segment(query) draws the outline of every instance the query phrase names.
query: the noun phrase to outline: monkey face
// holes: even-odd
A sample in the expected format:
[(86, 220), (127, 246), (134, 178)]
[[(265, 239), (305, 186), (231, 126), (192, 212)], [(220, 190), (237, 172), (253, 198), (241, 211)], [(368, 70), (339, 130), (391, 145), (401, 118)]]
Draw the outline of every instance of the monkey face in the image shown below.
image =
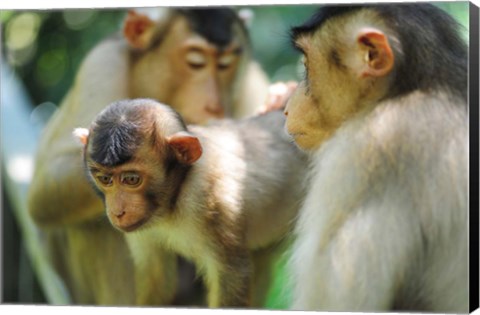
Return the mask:
[(223, 49), (211, 44), (201, 37), (197, 35), (193, 35), (186, 39), (181, 46), (178, 53), (170, 58), (176, 61), (176, 66), (181, 80), (178, 84), (176, 91), (169, 103), (177, 110), (188, 123), (204, 123), (211, 119), (216, 119), (232, 115), (231, 108), (232, 104), (233, 84), (236, 77), (242, 51), (239, 44), (235, 42), (231, 43)]
[(323, 136), (321, 129), (321, 116), (317, 106), (305, 95), (306, 93), (305, 84), (303, 81), (290, 98), (285, 109), (286, 121), (285, 128), (287, 133), (291, 135), (298, 147), (304, 150), (314, 150), (321, 144)]
[(154, 210), (145, 195), (145, 188), (149, 181), (142, 170), (129, 168), (128, 164), (121, 167), (108, 169), (99, 167), (91, 167), (90, 174), (96, 187), (104, 197), (105, 204), (108, 217), (113, 226), (122, 231), (129, 232), (138, 228), (148, 221), (152, 215)]
[[(222, 46), (212, 43), (192, 30), (186, 18), (182, 16), (178, 16), (173, 19), (166, 35), (160, 44), (145, 53), (133, 63), (133, 77), (131, 91), (133, 97), (151, 98), (169, 104), (179, 112), (187, 123), (202, 124), (210, 120), (232, 115), (234, 85), (240, 74), (240, 64), (245, 59), (243, 46), (245, 46), (246, 40), (238, 27), (233, 27), (233, 36), (228, 43)], [(152, 82), (161, 82), (161, 85), (153, 85)]]
[(150, 157), (156, 154), (160, 156), (162, 152), (158, 153), (149, 145), (140, 145), (131, 155), (128, 160), (114, 165), (109, 165), (101, 164), (92, 159), (92, 150), (91, 145), (96, 139), (94, 133), (87, 145), (86, 150), (86, 165), (89, 177), (91, 182), (104, 201), (106, 212), (110, 222), (116, 228), (124, 232), (130, 232), (140, 228), (144, 228), (153, 216), (163, 213), (166, 202), (153, 198), (156, 194), (151, 192), (161, 189), (160, 185), (164, 185), (167, 180), (163, 165)]
[(315, 31), (297, 34), (294, 40), (294, 44), (303, 54), (305, 69), (305, 77), (298, 89), (287, 105), (286, 112), (287, 116), (286, 129), (294, 138), (299, 147), (306, 150), (315, 150), (339, 128), (343, 122), (363, 112), (370, 110), (387, 92), (394, 63), (394, 57), (386, 34), (378, 29), (363, 27), (348, 24), (342, 17), (332, 22), (328, 21)]
[[(198, 157), (192, 157), (191, 150), (202, 150), (197, 148), (192, 148), (195, 144), (185, 142), (197, 140), (185, 139), (186, 135), (181, 136), (172, 136), (169, 144), (161, 145), (161, 149), (148, 145), (144, 145), (140, 147), (130, 161), (114, 167), (107, 167), (97, 164), (91, 160), (87, 163), (91, 180), (103, 197), (108, 218), (114, 227), (124, 232), (129, 232), (150, 226), (154, 218), (165, 221), (175, 211), (177, 198), (189, 167), (188, 163), (194, 163)], [(167, 152), (172, 146), (172, 153), (171, 157), (167, 159)], [(201, 152), (195, 151), (199, 156)]]
[(305, 150), (315, 150), (338, 127), (342, 120), (354, 106), (351, 101), (352, 93), (349, 74), (332, 67), (321, 42), (322, 38), (328, 42), (328, 38), (324, 38), (319, 33), (312, 36), (304, 36), (297, 40), (296, 44), (304, 54), (303, 59), (305, 70), (305, 77), (287, 104), (285, 111), (287, 116), (286, 125), (287, 132), (292, 136), (299, 147)]

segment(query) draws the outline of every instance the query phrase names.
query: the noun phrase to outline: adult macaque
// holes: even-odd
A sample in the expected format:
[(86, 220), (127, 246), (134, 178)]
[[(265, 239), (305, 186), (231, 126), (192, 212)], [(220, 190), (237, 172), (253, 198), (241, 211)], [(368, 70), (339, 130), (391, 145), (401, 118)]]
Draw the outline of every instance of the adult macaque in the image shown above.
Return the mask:
[(294, 289), (293, 309), (341, 311), (387, 311), (468, 312), (468, 221), (469, 125), (467, 99), (467, 48), (457, 31), (457, 25), (449, 15), (429, 4), (388, 4), (359, 6), (328, 6), (321, 9), (305, 24), (292, 30), (294, 44), (304, 55), (306, 76), (288, 103), (286, 128), (299, 147), (312, 152), (312, 181), (298, 220), (291, 267)]
[(183, 115), (188, 123), (203, 123), (211, 119), (226, 116), (238, 117), (251, 113), (262, 104), (267, 92), (267, 81), (257, 64), (251, 60), (247, 30), (233, 10), (220, 8), (210, 9), (157, 9), (130, 10), (125, 20), (123, 33), (105, 39), (86, 57), (79, 70), (74, 83), (57, 112), (48, 124), (41, 140), (33, 179), (29, 193), (29, 211), (35, 222), (45, 231), (55, 266), (69, 288), (74, 303), (87, 304), (147, 304), (151, 305), (171, 303), (176, 290), (176, 259), (173, 254), (157, 252), (164, 262), (150, 267), (150, 275), (134, 284), (132, 261), (123, 235), (112, 228), (105, 217), (102, 201), (92, 190), (85, 178), (79, 153), (80, 146), (71, 140), (71, 130), (80, 125), (87, 125), (109, 102), (132, 97), (150, 97), (170, 104)]
[(154, 265), (157, 249), (167, 247), (193, 261), (204, 278), (208, 291), (208, 307), (250, 306), (253, 267), (249, 250), (263, 248), (284, 238), (290, 229), (301, 201), (306, 167), (305, 155), (292, 144), (289, 137), (282, 132), (285, 119), (281, 111), (274, 111), (267, 114), (239, 121), (225, 121), (205, 127), (195, 126), (186, 127), (180, 116), (169, 107), (148, 99), (116, 101), (98, 115), (89, 129), (77, 129), (75, 133), (85, 145), (84, 150), (85, 167), (91, 182), (105, 203), (108, 218), (114, 227), (125, 232), (136, 263), (136, 269), (148, 278), (149, 266)]

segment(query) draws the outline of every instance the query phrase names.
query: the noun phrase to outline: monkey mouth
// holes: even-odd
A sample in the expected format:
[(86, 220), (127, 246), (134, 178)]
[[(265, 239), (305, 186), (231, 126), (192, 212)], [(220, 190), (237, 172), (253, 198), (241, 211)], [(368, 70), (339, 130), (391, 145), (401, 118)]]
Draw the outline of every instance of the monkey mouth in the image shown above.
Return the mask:
[(290, 133), (290, 132), (288, 133), (291, 138), (295, 141), (299, 138), (300, 138), (306, 135), (306, 133), (302, 132), (292, 132)]
[(288, 128), (287, 124), (285, 124), (284, 127), (284, 132), (290, 137), (294, 140), (299, 137), (305, 136), (306, 133), (304, 132), (292, 130)]
[(296, 137), (300, 137), (305, 135), (307, 133), (301, 132), (296, 132), (294, 133), (290, 133), (291, 136), (295, 138)]
[(117, 225), (117, 228), (124, 232), (131, 232), (138, 229), (139, 228), (147, 222), (148, 218), (144, 218), (132, 224), (126, 225), (125, 226)]

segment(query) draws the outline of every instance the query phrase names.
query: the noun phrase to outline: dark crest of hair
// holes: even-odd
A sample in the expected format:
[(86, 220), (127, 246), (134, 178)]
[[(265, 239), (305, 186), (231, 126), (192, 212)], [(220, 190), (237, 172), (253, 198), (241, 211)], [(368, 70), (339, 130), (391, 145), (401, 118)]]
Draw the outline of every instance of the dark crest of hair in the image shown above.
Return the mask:
[(311, 33), (322, 26), (326, 20), (361, 9), (371, 9), (378, 12), (398, 35), (401, 43), (404, 56), (397, 59), (402, 62), (396, 66), (396, 78), (392, 85), (391, 97), (403, 95), (418, 89), (423, 90), (444, 89), (467, 100), (468, 78), (467, 66), (468, 58), (468, 52), (467, 45), (461, 37), (459, 31), (459, 24), (448, 14), (441, 9), (431, 4), (425, 3), (417, 3), (415, 4), (386, 4), (326, 6), (321, 8), (306, 22), (302, 25), (291, 29), (291, 37), (293, 41), (300, 35)]
[(228, 45), (234, 37), (233, 30), (233, 25), (236, 24), (240, 25), (246, 35), (248, 34), (243, 23), (238, 16), (235, 11), (229, 8), (197, 8), (193, 9), (181, 9), (177, 12), (186, 16), (193, 30), (210, 42), (220, 47), (224, 47)]
[(142, 121), (139, 120), (140, 115), (136, 115), (135, 101), (125, 100), (110, 104), (105, 110), (101, 112), (92, 125), (92, 130), (88, 145), (88, 150), (92, 160), (101, 165), (109, 167), (120, 165), (129, 161), (133, 156), (141, 142), (141, 129)]

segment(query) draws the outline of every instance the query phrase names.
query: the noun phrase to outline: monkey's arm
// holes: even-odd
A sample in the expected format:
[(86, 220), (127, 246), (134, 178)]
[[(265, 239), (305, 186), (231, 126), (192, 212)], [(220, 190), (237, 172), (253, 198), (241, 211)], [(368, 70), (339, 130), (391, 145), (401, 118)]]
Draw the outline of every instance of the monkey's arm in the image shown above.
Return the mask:
[(270, 84), (269, 79), (258, 63), (254, 61), (250, 61), (246, 68), (245, 78), (242, 82), (237, 91), (235, 91), (236, 97), (233, 117), (238, 118), (245, 117), (257, 113), (260, 108), (263, 107), (267, 100), (269, 84)]
[[(75, 98), (70, 94), (60, 109), (54, 115), (43, 133), (36, 159), (35, 172), (30, 186), (28, 198), (28, 207), (31, 215), (35, 222), (41, 226), (51, 226), (68, 224), (85, 220), (101, 214), (104, 208), (101, 200), (94, 192), (87, 181), (84, 171), (82, 159), (82, 148), (73, 138), (71, 131), (74, 124), (72, 120), (77, 119), (74, 111), (68, 110)], [(68, 114), (73, 111), (73, 115)]]
[(161, 305), (171, 302), (174, 298), (177, 288), (177, 257), (173, 252), (169, 251), (158, 245), (155, 235), (146, 235), (138, 233), (126, 234), (126, 238), (130, 252), (135, 264), (135, 280), (136, 296), (135, 305)]
[[(83, 167), (81, 146), (75, 140), (72, 134), (74, 128), (88, 126), (95, 115), (109, 103), (114, 100), (127, 97), (126, 75), (127, 71), (126, 52), (122, 43), (118, 40), (110, 39), (103, 42), (89, 54), (80, 69), (74, 85), (65, 98), (60, 107), (48, 123), (41, 139), (36, 159), (35, 172), (32, 180), (28, 198), (28, 205), (30, 213), (37, 224), (45, 226), (52, 226), (83, 221), (103, 214), (104, 208), (101, 201), (87, 182)], [(108, 63), (111, 67), (99, 66)], [(115, 77), (108, 73), (115, 71)]]
[(209, 307), (244, 307), (251, 306), (251, 285), (253, 270), (253, 266), (250, 255), (247, 248), (238, 247), (224, 248), (216, 254), (214, 259), (210, 262), (207, 260), (205, 268), (206, 276), (206, 284), (208, 288), (208, 303)]
[(101, 200), (94, 192), (85, 178), (79, 152), (71, 152), (51, 159), (47, 156), (38, 160), (34, 178), (31, 184), (29, 193), (28, 202), (29, 211), (35, 222), (41, 226), (51, 226), (69, 224), (93, 218), (102, 214), (104, 208)]
[(251, 305), (251, 289), (253, 270), (252, 259), (247, 247), (245, 235), (245, 219), (237, 209), (224, 205), (221, 206), (217, 204), (217, 206), (209, 210), (205, 223), (204, 229), (210, 231), (208, 237), (208, 250), (203, 258), (197, 261), (197, 266), (206, 274), (206, 283), (208, 290), (208, 303), (209, 307), (246, 307)]

